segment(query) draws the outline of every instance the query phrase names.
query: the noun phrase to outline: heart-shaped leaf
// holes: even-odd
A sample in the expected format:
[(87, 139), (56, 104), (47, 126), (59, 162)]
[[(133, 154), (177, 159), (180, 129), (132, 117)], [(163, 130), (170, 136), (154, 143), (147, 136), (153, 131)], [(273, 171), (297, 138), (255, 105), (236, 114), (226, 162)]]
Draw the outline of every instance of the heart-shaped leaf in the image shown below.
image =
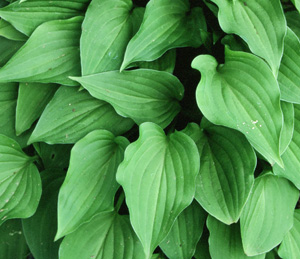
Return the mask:
[(166, 136), (163, 131), (158, 125), (148, 122), (140, 125), (140, 138), (126, 148), (124, 160), (120, 165), (117, 174), (117, 180), (122, 186), (125, 192), (126, 202), (129, 209), (130, 220), (133, 227), (143, 245), (147, 258), (152, 253), (158, 244), (166, 237), (178, 215), (192, 202), (195, 191), (195, 180), (199, 170), (199, 155), (195, 144), (191, 138), (181, 132), (176, 132)]
[(175, 259), (188, 258), (192, 258), (195, 252), (196, 246), (202, 234), (203, 228), (205, 221), (206, 217), (206, 213), (196, 201), (195, 201), (189, 206), (179, 215), (166, 238), (159, 244), (160, 247), (166, 255), (170, 258)]
[(48, 103), (52, 98), (54, 94), (58, 88), (58, 86), (54, 84), (25, 83), (21, 83), (19, 86), (19, 90), (18, 95), (16, 111), (16, 123), (15, 127), (16, 129), (16, 133), (19, 135), (25, 131), (30, 128), (33, 123), (42, 113), (44, 109)]
[(89, 93), (85, 91), (78, 91), (78, 89), (73, 87), (62, 86), (55, 94), (53, 98), (46, 107), (39, 120), (29, 140), (30, 143), (41, 141), (51, 144), (60, 143), (74, 143), (90, 132), (97, 129), (106, 129), (117, 135), (124, 133), (132, 127), (133, 123), (131, 120), (123, 118), (117, 114), (111, 106), (107, 103), (96, 99), (89, 95)]
[[(209, 239), (209, 247), (210, 253), (213, 259), (245, 259), (250, 258), (245, 253), (243, 249), (241, 237), (239, 224), (233, 224), (229, 226), (219, 221), (213, 217), (209, 215), (207, 219), (207, 226), (209, 230), (210, 234)], [(252, 259), (265, 259), (265, 254), (254, 256), (253, 255)]]
[(108, 131), (104, 130), (97, 130), (89, 134), (75, 144), (71, 152), (71, 156), (70, 163), (66, 178), (60, 190), (58, 201), (58, 229), (56, 239), (57, 239), (76, 230), (79, 226), (88, 221), (97, 213), (105, 211), (113, 210), (113, 205), (114, 197), (119, 185), (116, 181), (116, 172), (118, 167), (124, 156), (124, 150), (129, 143), (127, 139), (123, 137), (116, 137)]
[(190, 46), (193, 47), (198, 47), (202, 44), (201, 33), (201, 29), (206, 30), (206, 25), (202, 9), (198, 7), (190, 10), (190, 5), (188, 0), (179, 0), (175, 1), (169, 0), (151, 0), (147, 5), (142, 25), (137, 33), (130, 41), (126, 50), (124, 60), (121, 67), (121, 70), (125, 69), (131, 63), (139, 61), (152, 61), (160, 57), (168, 50), (173, 48)]
[(257, 178), (256, 178), (252, 192), (244, 209), (240, 221), (242, 241), (244, 250), (247, 255), (252, 256), (264, 253), (269, 251), (280, 243), (285, 235), (293, 227), (293, 214), (295, 206), (299, 197), (299, 191), (286, 179), (276, 176), (268, 172)]
[(16, 28), (23, 33), (29, 36), (38, 26), (47, 21), (64, 19), (71, 18), (78, 15), (82, 14), (86, 7), (86, 3), (90, 1), (88, 0), (67, 1), (61, 0), (54, 0), (50, 1), (46, 0), (35, 0), (25, 1), (19, 0), (5, 7), (0, 9), (0, 17), (1, 17), (9, 22)]
[(244, 134), (253, 147), (267, 159), (272, 164), (275, 162), (282, 166), (282, 161), (280, 157), (279, 147), (280, 133), (282, 128), (283, 120), (280, 105), (280, 93), (278, 84), (271, 71), (265, 62), (259, 58), (251, 54), (238, 51), (232, 51), (226, 48), (225, 55), (225, 64), (219, 66), (215, 58), (209, 55), (200, 55), (192, 62), (192, 67), (198, 69), (201, 73), (201, 80), (197, 88), (196, 97), (199, 108), (206, 118), (215, 124), (229, 127), (238, 130)]
[(42, 182), (43, 186), (43, 193), (39, 205), (35, 214), (31, 217), (27, 219), (23, 219), (22, 222), (24, 232), (28, 246), (35, 259), (57, 259), (60, 242), (54, 242), (54, 238), (56, 230), (57, 224), (57, 202), (58, 192), (61, 185), (64, 179), (65, 172), (60, 170), (46, 170), (41, 173)]
[(38, 27), (24, 45), (9, 61), (5, 66), (0, 69), (0, 82), (28, 82), (51, 83), (56, 83), (68, 85), (75, 85), (73, 81), (67, 77), (71, 75), (80, 75), (79, 40), (81, 28), (82, 17), (75, 17), (67, 20), (57, 20), (44, 23)]
[(32, 163), (35, 157), (28, 157), (22, 150), (16, 141), (3, 135), (0, 135), (0, 213), (0, 225), (7, 220), (13, 218), (26, 218), (32, 216), (36, 210), (41, 196), (41, 180), (36, 166)]
[(224, 127), (216, 126), (202, 119), (202, 130), (197, 124), (189, 124), (184, 131), (187, 135), (191, 136), (197, 145), (199, 152), (201, 165), (199, 174), (197, 177), (195, 198), (207, 212), (226, 224), (231, 224), (238, 221), (242, 210), (247, 200), (254, 182), (254, 170), (256, 166), (256, 156), (254, 151), (245, 137), (240, 133)]
[(232, 33), (239, 35), (243, 40), (247, 42), (251, 51), (255, 54), (266, 60), (272, 69), (274, 75), (277, 75), (281, 59), (283, 53), (284, 39), (286, 32), (286, 23), (280, 0), (275, 0), (271, 1), (267, 0), (254, 1), (250, 0), (229, 1), (225, 0), (211, 0), (219, 6), (218, 18), (222, 30), (229, 34)]
[(279, 71), (278, 78), (281, 94), (281, 99), (288, 102), (296, 103), (300, 104), (300, 88), (299, 84), (300, 76), (300, 42), (297, 36), (292, 30), (288, 28), (284, 43), (284, 51)]
[(83, 225), (75, 232), (65, 237), (60, 247), (59, 256), (60, 259), (80, 258), (94, 258), (98, 259), (103, 258), (107, 258), (122, 259), (126, 258), (139, 259), (146, 259), (142, 246), (131, 226), (129, 221), (128, 216), (121, 216), (114, 212), (105, 212), (97, 215), (89, 222)]
[(89, 91), (92, 96), (110, 103), (121, 116), (128, 117), (135, 121), (138, 125), (144, 122), (153, 122), (164, 128), (170, 123), (180, 110), (180, 106), (178, 101), (182, 100), (184, 89), (178, 78), (167, 72), (145, 69), (137, 69), (137, 70), (118, 72), (120, 71), (111, 71), (82, 77), (72, 78), (80, 83), (85, 88)]
[(290, 231), (286, 234), (282, 242), (278, 251), (278, 253), (281, 258), (288, 259), (296, 259), (299, 257), (300, 251), (300, 209), (296, 209), (294, 213), (294, 222), (293, 226)]
[(275, 165), (274, 164), (273, 171), (275, 174), (286, 178), (293, 182), (298, 189), (300, 189), (300, 156), (299, 158), (300, 150), (300, 105), (298, 105), (294, 104), (294, 112), (295, 114), (293, 138), (292, 138), (291, 142), (286, 150), (282, 155), (282, 159), (284, 163), (284, 168), (280, 168), (279, 166)]

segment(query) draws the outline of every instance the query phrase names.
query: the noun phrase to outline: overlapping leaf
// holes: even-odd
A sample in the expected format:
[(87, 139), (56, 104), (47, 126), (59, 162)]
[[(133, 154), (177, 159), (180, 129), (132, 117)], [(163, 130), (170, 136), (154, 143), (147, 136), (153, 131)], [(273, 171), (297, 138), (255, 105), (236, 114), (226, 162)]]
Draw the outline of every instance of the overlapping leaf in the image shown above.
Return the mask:
[(272, 69), (274, 75), (277, 75), (283, 51), (285, 32), (286, 34), (286, 23), (280, 0), (275, 0), (271, 1), (267, 0), (254, 1), (248, 0), (228, 1), (220, 0), (211, 0), (219, 6), (218, 18), (221, 28), (227, 33), (233, 33), (238, 35), (247, 42), (251, 51), (255, 54), (266, 60)]
[(118, 72), (120, 71), (111, 71), (88, 76), (72, 78), (80, 83), (85, 88), (89, 91), (92, 96), (110, 103), (121, 116), (128, 117), (135, 121), (138, 124), (149, 121), (157, 124), (164, 128), (170, 123), (180, 110), (180, 106), (178, 102), (182, 99), (184, 90), (183, 86), (176, 77), (167, 72), (151, 70), (152, 69), (137, 69), (137, 70)]
[(127, 139), (123, 137), (116, 137), (108, 131), (103, 130), (94, 131), (76, 143), (71, 152), (70, 166), (65, 181), (60, 190), (58, 201), (58, 229), (56, 239), (61, 237), (76, 230), (79, 226), (88, 221), (98, 212), (113, 210), (113, 206), (114, 196), (119, 186), (115, 179), (118, 166), (123, 159), (124, 155), (124, 150), (129, 143)]
[(195, 124), (190, 124), (185, 130), (186, 134), (190, 135), (196, 143), (200, 154), (200, 159), (201, 165), (199, 174), (196, 183), (196, 191), (195, 198), (205, 210), (218, 219), (226, 224), (230, 224), (238, 221), (239, 217), (249, 195), (254, 182), (254, 170), (256, 166), (256, 156), (251, 146), (245, 137), (240, 133), (224, 127), (215, 126), (207, 122), (202, 124), (204, 130)]
[(1, 37), (0, 35), (0, 67), (4, 66), (9, 59), (24, 45), (24, 41), (18, 41), (10, 40), (4, 37)]
[(266, 63), (259, 58), (251, 54), (237, 51), (232, 51), (226, 48), (225, 55), (225, 64), (219, 66), (214, 57), (207, 55), (200, 55), (192, 62), (192, 67), (198, 69), (201, 73), (201, 80), (197, 88), (196, 97), (199, 108), (206, 118), (215, 124), (229, 127), (238, 130), (243, 133), (256, 150), (260, 153), (272, 164), (275, 162), (282, 166), (282, 161), (280, 157), (279, 145), (280, 135), (283, 123), (282, 114), (280, 106), (280, 92), (277, 82)]
[(0, 135), (0, 209), (0, 225), (7, 220), (13, 218), (26, 218), (32, 216), (38, 205), (41, 194), (41, 181), (38, 170), (32, 162), (35, 159), (32, 157), (28, 157), (22, 150), (16, 141), (3, 135)]
[(115, 70), (120, 69), (124, 54), (127, 44), (132, 36), (133, 28), (133, 23), (137, 23), (132, 17), (136, 17), (131, 14), (133, 6), (131, 0), (93, 0), (89, 6), (84, 19), (82, 36), (80, 40), (81, 52), (82, 75), (86, 75)]
[(27, 36), (26, 36), (17, 30), (9, 23), (2, 19), (0, 21), (0, 36), (4, 37), (11, 40), (18, 41), (25, 41), (27, 40)]
[(294, 130), (294, 104), (282, 101), (281, 102), (281, 106), (284, 119), (284, 121), (280, 139), (280, 154), (282, 155), (288, 147), (292, 139)]
[(89, 222), (81, 226), (78, 230), (64, 238), (60, 248), (59, 255), (59, 259), (82, 258), (90, 258), (101, 259), (107, 258), (122, 259), (126, 258), (139, 259), (145, 259), (147, 258), (144, 253), (141, 244), (131, 226), (129, 221), (128, 216), (121, 216), (114, 212), (106, 212), (98, 214)]
[(244, 250), (247, 255), (252, 256), (264, 253), (269, 251), (280, 243), (283, 239), (285, 235), (293, 227), (293, 214), (295, 206), (299, 197), (299, 191), (294, 187), (292, 183), (285, 179), (274, 175), (269, 172), (257, 178), (256, 178), (251, 196), (246, 204), (240, 219), (242, 241)]
[(290, 27), (294, 33), (300, 38), (300, 15), (298, 11), (288, 11), (290, 12), (286, 12), (285, 15), (289, 29)]
[(25, 83), (21, 83), (19, 86), (19, 90), (18, 94), (16, 112), (16, 123), (15, 127), (16, 129), (16, 133), (19, 135), (25, 131), (30, 128), (33, 123), (42, 113), (44, 109), (48, 103), (52, 98), (54, 94), (58, 88), (58, 86), (54, 84)]
[(300, 1), (298, 0), (291, 0), (292, 2), (295, 6), (298, 11), (299, 13), (300, 11)]
[(74, 17), (79, 15), (83, 13), (86, 7), (86, 3), (90, 0), (69, 1), (71, 0), (54, 0), (50, 1), (46, 0), (35, 0), (25, 1), (19, 0), (5, 7), (0, 9), (0, 17), (1, 17), (9, 22), (16, 28), (20, 31), (29, 36), (38, 26), (45, 22), (53, 20), (65, 19)]
[(195, 144), (190, 137), (180, 132), (176, 132), (166, 136), (161, 128), (153, 123), (148, 122), (140, 125), (140, 136), (138, 140), (127, 147), (124, 160), (119, 166), (117, 174), (117, 180), (122, 186), (125, 192), (126, 202), (129, 209), (130, 221), (135, 231), (142, 243), (146, 254), (148, 257), (167, 235), (177, 217), (192, 201), (195, 191), (195, 179), (199, 171), (199, 155)]
[(121, 67), (121, 70), (125, 69), (130, 63), (141, 61), (151, 61), (156, 59), (163, 55), (167, 50), (178, 47), (184, 47), (189, 46), (194, 47), (198, 47), (202, 44), (201, 31), (206, 29), (205, 21), (202, 9), (198, 8), (194, 8), (190, 10), (189, 0), (179, 0), (175, 1), (169, 0), (152, 0), (147, 4), (143, 22), (138, 32), (130, 41), (126, 50), (124, 60)]
[[(233, 224), (229, 226), (226, 225), (209, 215), (207, 219), (207, 226), (209, 230), (210, 234), (209, 239), (209, 248), (212, 259), (224, 259), (222, 258), (231, 259), (244, 259), (249, 258), (244, 252), (241, 239), (240, 230), (239, 224)], [(256, 259), (265, 259), (265, 254), (261, 255), (254, 256), (250, 258)]]
[(58, 143), (74, 143), (90, 132), (97, 129), (106, 129), (117, 135), (121, 134), (127, 131), (134, 124), (131, 120), (120, 117), (109, 104), (94, 98), (85, 91), (78, 91), (77, 88), (62, 86), (55, 94), (52, 100), (51, 100), (42, 114), (30, 138), (30, 143), (41, 141), (51, 144)]
[(80, 74), (79, 41), (82, 17), (75, 17), (67, 20), (57, 20), (44, 23), (37, 28), (25, 44), (0, 70), (0, 82), (29, 82), (52, 83), (56, 83), (68, 85), (74, 85), (74, 82), (67, 77), (71, 75), (75, 76)]
[(294, 222), (293, 226), (290, 231), (286, 234), (282, 242), (278, 251), (279, 254), (281, 258), (286, 259), (296, 259), (299, 257), (300, 251), (300, 209), (296, 209), (294, 213)]
[(293, 137), (291, 142), (286, 150), (282, 155), (282, 159), (284, 163), (284, 168), (280, 168), (279, 166), (275, 165), (274, 164), (273, 171), (275, 174), (286, 178), (293, 182), (298, 189), (300, 189), (300, 156), (299, 158), (300, 150), (300, 105), (295, 104), (294, 107), (295, 116), (294, 127)]
[(64, 179), (65, 172), (60, 170), (46, 170), (41, 173), (42, 182), (43, 186), (43, 193), (39, 205), (35, 214), (31, 217), (27, 219), (23, 219), (22, 222), (24, 232), (28, 246), (35, 259), (57, 259), (60, 242), (54, 242), (54, 238), (56, 230), (57, 224), (57, 200), (59, 188), (61, 185)]
[(159, 246), (169, 258), (176, 259), (188, 258), (192, 258), (195, 252), (196, 246), (202, 234), (203, 228), (205, 221), (206, 217), (206, 213), (196, 201), (195, 201), (189, 206), (179, 215), (167, 236)]

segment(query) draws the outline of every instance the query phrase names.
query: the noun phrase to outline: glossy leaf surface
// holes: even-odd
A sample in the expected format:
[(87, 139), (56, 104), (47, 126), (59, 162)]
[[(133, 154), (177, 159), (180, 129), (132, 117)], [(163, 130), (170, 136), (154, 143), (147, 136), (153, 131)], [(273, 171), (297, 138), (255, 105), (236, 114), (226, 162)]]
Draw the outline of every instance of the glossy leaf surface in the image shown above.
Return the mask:
[(75, 76), (80, 74), (79, 45), (79, 39), (81, 31), (81, 27), (82, 17), (75, 17), (67, 20), (58, 20), (47, 22), (37, 28), (25, 44), (0, 70), (0, 82), (29, 82), (52, 83), (56, 83), (68, 85), (77, 85), (67, 77), (71, 75)]
[(124, 133), (134, 124), (131, 120), (120, 117), (109, 104), (94, 98), (86, 91), (78, 91), (78, 88), (63, 86), (55, 93), (53, 98), (49, 103), (42, 114), (30, 138), (30, 143), (41, 141), (51, 144), (60, 143), (74, 143), (90, 132), (97, 129), (107, 129), (117, 135)]
[(280, 243), (283, 239), (285, 235), (293, 227), (293, 214), (295, 206), (299, 197), (299, 192), (292, 183), (285, 179), (274, 175), (268, 172), (256, 179), (254, 185), (251, 196), (245, 206), (240, 221), (242, 241), (244, 250), (247, 255), (252, 256), (264, 253), (269, 251)]
[(143, 245), (146, 254), (148, 257), (167, 235), (177, 217), (193, 200), (195, 189), (195, 179), (199, 171), (199, 155), (195, 144), (190, 137), (180, 132), (176, 132), (166, 136), (161, 128), (153, 123), (148, 122), (140, 125), (140, 138), (126, 148), (124, 160), (120, 165), (117, 174), (117, 180), (122, 186), (125, 192), (126, 202), (129, 209), (130, 219), (132, 225)]
[(103, 129), (98, 131), (93, 131), (75, 144), (71, 152), (70, 164), (65, 181), (60, 190), (58, 201), (58, 230), (56, 239), (74, 231), (81, 225), (91, 219), (96, 213), (113, 210), (113, 206), (114, 196), (119, 186), (116, 180), (116, 173), (118, 166), (124, 157), (124, 150), (129, 143), (127, 139), (123, 137), (116, 137), (110, 132)]
[(199, 108), (206, 118), (215, 124), (232, 128), (238, 130), (244, 134), (253, 147), (267, 159), (272, 164), (275, 162), (282, 166), (282, 162), (279, 152), (279, 143), (283, 120), (280, 105), (280, 91), (276, 80), (265, 62), (253, 55), (248, 53), (237, 51), (232, 51), (226, 48), (225, 55), (225, 65), (219, 65), (213, 56), (206, 55), (202, 55), (195, 58), (191, 67), (198, 69), (201, 73), (201, 80), (197, 88), (196, 97)]

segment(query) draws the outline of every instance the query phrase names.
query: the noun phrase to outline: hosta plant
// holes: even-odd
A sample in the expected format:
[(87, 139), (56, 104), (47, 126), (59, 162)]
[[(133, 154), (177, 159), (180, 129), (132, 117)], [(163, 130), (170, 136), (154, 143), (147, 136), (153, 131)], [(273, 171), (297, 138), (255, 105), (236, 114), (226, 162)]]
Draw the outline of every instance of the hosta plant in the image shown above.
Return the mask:
[(271, 258), (300, 259), (300, 208), (299, 204), (300, 168), (300, 0), (111, 0), (0, 0), (0, 259), (159, 259), (216, 259)]

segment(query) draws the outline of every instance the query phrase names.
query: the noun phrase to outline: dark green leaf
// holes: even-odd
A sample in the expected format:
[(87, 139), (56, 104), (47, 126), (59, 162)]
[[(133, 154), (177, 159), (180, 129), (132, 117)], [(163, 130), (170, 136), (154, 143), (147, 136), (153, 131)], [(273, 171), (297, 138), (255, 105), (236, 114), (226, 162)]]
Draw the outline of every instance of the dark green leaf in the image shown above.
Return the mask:
[(298, 11), (292, 11), (285, 13), (285, 14), (287, 22), (289, 28), (291, 28), (296, 35), (300, 38), (300, 15)]
[(199, 156), (196, 145), (190, 137), (181, 132), (176, 132), (166, 136), (161, 128), (155, 124), (150, 122), (141, 124), (140, 129), (140, 136), (138, 140), (127, 147), (124, 160), (119, 166), (117, 174), (117, 180), (122, 186), (125, 192), (126, 202), (129, 209), (130, 220), (133, 227), (143, 245), (147, 258), (152, 253), (158, 244), (160, 244), (169, 232), (176, 218), (193, 200), (195, 189), (195, 180), (199, 170)]
[(4, 66), (9, 59), (23, 46), (24, 42), (22, 41), (16, 41), (10, 40), (6, 38), (0, 36), (0, 67)]
[(76, 78), (72, 78), (80, 83), (85, 88), (89, 91), (92, 96), (110, 103), (121, 116), (128, 117), (135, 121), (138, 124), (149, 121), (154, 122), (164, 128), (170, 123), (180, 110), (180, 106), (178, 101), (182, 99), (184, 90), (183, 86), (177, 78), (169, 73), (161, 71), (157, 71), (148, 69), (137, 69), (137, 70), (118, 72), (120, 71), (114, 71)]
[(114, 109), (107, 103), (96, 99), (89, 95), (89, 93), (85, 91), (78, 91), (78, 89), (73, 87), (62, 86), (55, 94), (53, 98), (46, 107), (39, 120), (29, 140), (30, 143), (41, 141), (51, 144), (60, 143), (74, 143), (90, 132), (97, 129), (106, 129), (117, 135), (124, 133), (132, 127), (133, 123), (131, 120), (123, 118), (115, 113)]
[(26, 41), (28, 37), (23, 34), (17, 30), (9, 23), (2, 19), (0, 21), (0, 36), (4, 37), (11, 40), (18, 41)]

